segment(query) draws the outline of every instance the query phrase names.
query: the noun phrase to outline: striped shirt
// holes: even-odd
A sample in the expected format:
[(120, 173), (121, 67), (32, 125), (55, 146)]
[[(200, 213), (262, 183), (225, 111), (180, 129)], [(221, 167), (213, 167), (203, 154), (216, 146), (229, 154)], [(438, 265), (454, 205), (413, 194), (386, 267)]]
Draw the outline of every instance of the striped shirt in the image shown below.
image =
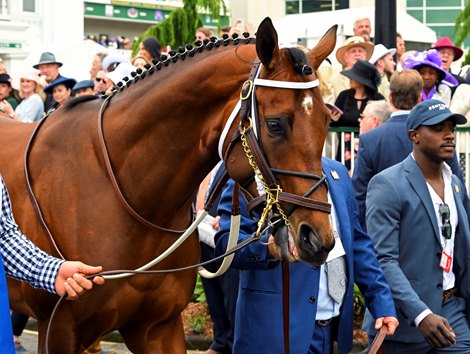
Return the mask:
[(17, 225), (12, 214), (10, 198), (3, 180), (0, 175), (1, 202), (0, 225), (0, 252), (2, 257), (6, 275), (15, 279), (27, 282), (36, 288), (40, 288), (48, 291), (55, 294), (55, 281), (60, 265), (65, 261), (51, 256), (34, 245), (26, 236), (22, 234)]

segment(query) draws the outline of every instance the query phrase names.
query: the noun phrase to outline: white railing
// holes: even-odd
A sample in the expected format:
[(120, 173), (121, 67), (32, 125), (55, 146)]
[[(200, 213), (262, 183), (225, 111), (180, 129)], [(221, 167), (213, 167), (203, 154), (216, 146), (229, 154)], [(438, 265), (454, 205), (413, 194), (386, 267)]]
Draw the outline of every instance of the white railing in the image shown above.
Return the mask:
[[(339, 145), (341, 147), (339, 159), (344, 165), (345, 161), (345, 145), (348, 140), (352, 141), (356, 151), (357, 152), (359, 138), (358, 128), (345, 127), (341, 128), (330, 129), (325, 144), (323, 151), (323, 155), (332, 159), (336, 159), (338, 148)], [(456, 139), (456, 152), (459, 159), (459, 162), (466, 185), (467, 191), (470, 191), (470, 127), (466, 128), (457, 128)], [(354, 170), (355, 154), (349, 154), (346, 156), (350, 157), (351, 173)]]

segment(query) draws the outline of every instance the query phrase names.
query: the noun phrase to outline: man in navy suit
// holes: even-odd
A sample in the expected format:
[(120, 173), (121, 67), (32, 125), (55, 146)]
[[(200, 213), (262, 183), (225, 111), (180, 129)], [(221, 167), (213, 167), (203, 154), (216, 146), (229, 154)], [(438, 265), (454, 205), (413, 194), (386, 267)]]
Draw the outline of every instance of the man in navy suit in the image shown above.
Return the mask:
[[(332, 160), (323, 158), (322, 162), (323, 172), (327, 177), (329, 196), (332, 202), (331, 224), (336, 238), (335, 246), (343, 245), (344, 250), (339, 258), (343, 258), (346, 266), (344, 295), (334, 297), (327, 292), (329, 283), (324, 266), (315, 267), (302, 263), (293, 263), (289, 264), (290, 274), (290, 352), (298, 354), (317, 353), (332, 353), (333, 341), (338, 341), (339, 353), (348, 353), (352, 350), (354, 282), (358, 285), (365, 297), (365, 302), (376, 320), (375, 327), (380, 329), (385, 323), (389, 334), (393, 333), (398, 324), (391, 294), (380, 269), (370, 237), (361, 229), (357, 217), (357, 206), (348, 172), (342, 164)], [(256, 241), (236, 252), (232, 266), (241, 270), (238, 299), (236, 307), (234, 353), (283, 353), (282, 276), (282, 268), (271, 247)], [(225, 253), (229, 234), (233, 180), (224, 189), (219, 205), (220, 229), (216, 236), (216, 255)], [(246, 200), (240, 196), (240, 208), (242, 217), (238, 242), (245, 240), (256, 230), (257, 224), (248, 214)]]
[[(445, 162), (453, 156), (455, 148), (455, 126), (466, 122), (465, 116), (453, 114), (444, 103), (438, 100), (429, 100), (419, 104), (410, 112), (407, 122), (408, 135), (413, 145), (413, 153), (402, 162), (383, 171), (371, 179), (367, 193), (366, 219), (368, 231), (374, 243), (379, 262), (392, 291), (400, 325), (394, 335), (386, 339), (383, 346), (384, 353), (470, 353), (470, 276), (469, 271), (470, 249), (470, 230), (464, 203), (464, 190), (461, 182)], [(373, 320), (367, 312), (364, 325), (371, 339), (375, 332)]]
[[(360, 135), (358, 152), (352, 179), (356, 197), (359, 207), (359, 219), (362, 227), (366, 230), (365, 219), (366, 208), (365, 204), (367, 188), (371, 178), (383, 170), (400, 162), (408, 156), (412, 149), (412, 144), (408, 137), (408, 133), (406, 127), (406, 121), (410, 111), (413, 107), (421, 101), (421, 96), (423, 85), (422, 79), (418, 72), (414, 70), (407, 69), (400, 72), (395, 72), (392, 76), (390, 82), (390, 102), (393, 107), (393, 112), (389, 120), (380, 126), (364, 134)], [(449, 164), (453, 173), (463, 181), (463, 177), (455, 153)]]

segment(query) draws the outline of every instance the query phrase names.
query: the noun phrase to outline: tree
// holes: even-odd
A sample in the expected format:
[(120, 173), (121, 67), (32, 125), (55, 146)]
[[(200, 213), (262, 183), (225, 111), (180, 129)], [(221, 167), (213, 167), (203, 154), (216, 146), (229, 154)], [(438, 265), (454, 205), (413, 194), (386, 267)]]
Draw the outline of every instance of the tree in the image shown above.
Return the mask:
[(168, 45), (174, 48), (184, 44), (194, 42), (194, 36), (197, 28), (202, 26), (200, 14), (197, 9), (207, 10), (214, 17), (219, 17), (218, 30), (220, 30), (220, 16), (221, 10), (226, 14), (226, 8), (223, 0), (183, 0), (183, 7), (174, 11), (164, 20), (156, 24), (151, 26), (142, 34), (136, 40), (133, 45), (133, 57), (138, 53), (140, 41), (148, 37), (153, 37), (158, 39), (164, 48)]
[[(464, 41), (470, 33), (470, 2), (468, 2), (464, 9), (460, 13), (456, 20), (452, 37), (456, 36), (455, 44), (460, 47)], [(467, 53), (463, 65), (470, 64), (470, 53)]]

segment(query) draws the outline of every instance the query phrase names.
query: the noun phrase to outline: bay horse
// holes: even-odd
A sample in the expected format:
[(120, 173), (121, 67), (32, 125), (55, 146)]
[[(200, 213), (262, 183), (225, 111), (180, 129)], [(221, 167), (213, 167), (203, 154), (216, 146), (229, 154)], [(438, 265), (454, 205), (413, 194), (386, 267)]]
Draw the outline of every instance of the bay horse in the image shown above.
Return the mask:
[[(247, 191), (256, 196), (256, 183), (248, 182), (254, 173), (243, 144), (236, 138), (240, 123), (236, 120), (221, 134), (238, 101), (242, 87), (253, 94), (255, 111), (258, 116), (258, 140), (264, 161), (276, 171), (298, 171), (277, 175), (280, 188), (307, 201), (327, 204), (327, 190), (323, 183), (308, 193), (312, 185), (311, 176), (321, 175), (321, 155), (329, 120), (329, 112), (321, 99), (315, 70), (332, 51), (336, 41), (336, 27), (330, 29), (313, 49), (307, 52), (294, 48), (279, 48), (278, 37), (271, 20), (267, 18), (259, 26), (256, 38), (215, 39), (184, 48), (151, 66), (145, 73), (137, 72), (107, 99), (90, 96), (73, 100), (39, 123), (26, 124), (0, 118), (0, 170), (10, 194), (15, 218), (21, 229), (39, 247), (53, 255), (103, 266), (104, 270), (135, 269), (164, 252), (192, 220), (192, 204), (199, 184), (219, 160), (218, 145), (222, 134), (221, 152), (230, 176), (244, 185)], [(135, 353), (186, 353), (181, 313), (191, 299), (196, 277), (196, 270), (158, 275), (141, 275), (110, 281), (59, 308), (50, 326), (48, 353), (79, 353), (104, 334), (118, 329), (128, 348)], [(293, 210), (291, 201), (281, 201), (277, 207), (291, 210), (286, 215), (293, 243), (288, 250), (293, 257), (294, 247), (299, 259), (312, 264), (322, 264), (334, 243), (327, 212), (299, 204)], [(9, 293), (12, 308), (37, 318), (39, 330), (39, 353), (47, 352), (45, 333), (58, 297), (9, 278)], [(199, 259), (198, 237), (195, 233), (155, 269), (171, 269), (196, 264)], [(108, 174), (100, 138), (104, 141), (115, 178), (126, 201), (143, 218), (160, 227), (154, 229), (132, 217), (119, 199)], [(28, 194), (28, 182), (52, 236), (48, 237)], [(262, 64), (255, 80), (261, 80), (255, 92), (249, 78), (250, 70), (258, 61)], [(291, 84), (294, 88), (270, 85), (265, 82)]]

